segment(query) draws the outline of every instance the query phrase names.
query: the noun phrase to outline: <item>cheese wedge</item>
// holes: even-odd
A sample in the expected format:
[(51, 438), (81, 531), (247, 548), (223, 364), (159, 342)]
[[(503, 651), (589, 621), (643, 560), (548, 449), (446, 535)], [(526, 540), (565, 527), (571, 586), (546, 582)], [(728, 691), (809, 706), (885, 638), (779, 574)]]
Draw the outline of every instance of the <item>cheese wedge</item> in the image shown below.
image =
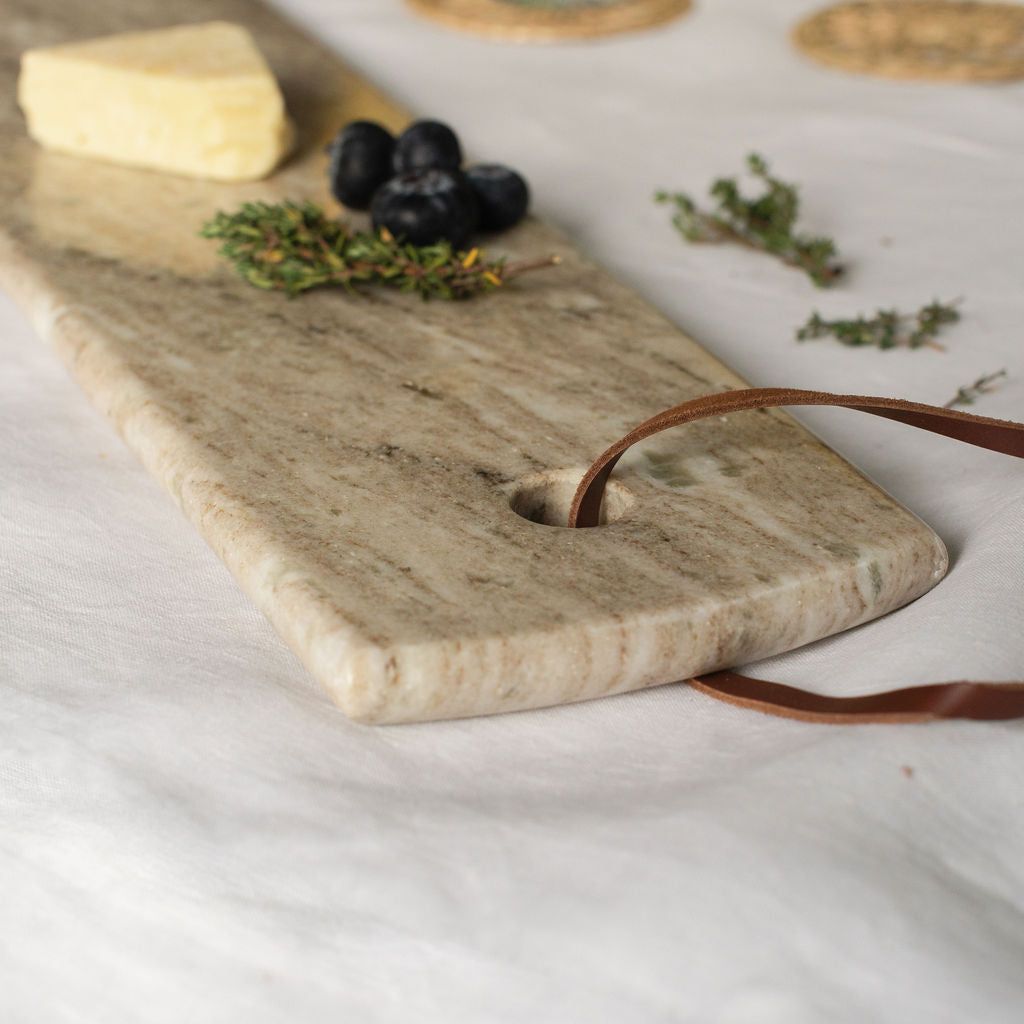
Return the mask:
[(134, 166), (223, 181), (250, 180), (266, 176), (289, 150), (293, 134), (276, 80), (247, 30), (225, 21), (116, 35), (24, 52), (17, 91), (31, 137), (47, 148)]

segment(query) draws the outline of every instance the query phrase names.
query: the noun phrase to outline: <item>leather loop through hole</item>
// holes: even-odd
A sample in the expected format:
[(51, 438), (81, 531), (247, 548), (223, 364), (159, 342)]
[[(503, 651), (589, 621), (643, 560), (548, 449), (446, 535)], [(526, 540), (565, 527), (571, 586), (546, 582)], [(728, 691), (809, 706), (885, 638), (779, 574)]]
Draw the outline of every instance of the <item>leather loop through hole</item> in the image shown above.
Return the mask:
[[(531, 522), (547, 526), (568, 528), (569, 511), (576, 488), (583, 474), (583, 467), (531, 475), (514, 482), (506, 488), (510, 507), (519, 516)], [(624, 516), (635, 504), (635, 497), (629, 489), (612, 480), (605, 488), (599, 516), (598, 526), (610, 524)]]

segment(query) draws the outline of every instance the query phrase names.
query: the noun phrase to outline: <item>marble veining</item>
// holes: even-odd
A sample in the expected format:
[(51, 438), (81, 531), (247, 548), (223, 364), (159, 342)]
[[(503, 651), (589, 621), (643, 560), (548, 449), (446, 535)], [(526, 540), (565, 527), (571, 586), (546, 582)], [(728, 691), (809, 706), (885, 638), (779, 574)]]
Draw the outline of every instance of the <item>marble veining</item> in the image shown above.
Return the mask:
[[(0, 108), (0, 277), (90, 396), (344, 711), (363, 722), (401, 722), (538, 707), (660, 684), (789, 649), (886, 613), (925, 592), (945, 571), (945, 550), (933, 532), (780, 411), (743, 413), (696, 424), (646, 441), (620, 463), (603, 527), (582, 532), (558, 528), (585, 463), (636, 423), (677, 401), (744, 383), (627, 288), (598, 269), (548, 226), (531, 220), (500, 241), (513, 257), (558, 251), (564, 263), (470, 304), (429, 303), (394, 294), (313, 293), (293, 301), (249, 289), (194, 232), (208, 216), (251, 198), (311, 197), (325, 204), (323, 143), (348, 119), (370, 116), (400, 128), (407, 116), (297, 29), (250, 0), (95, 0), (86, 6), (47, 0), (0, 0), (7, 31), (0, 46), (4, 101)], [(112, 32), (216, 18), (249, 26), (278, 76), (301, 138), (295, 156), (268, 181), (236, 186), (193, 181), (42, 152), (28, 140), (12, 97), (21, 49)]]

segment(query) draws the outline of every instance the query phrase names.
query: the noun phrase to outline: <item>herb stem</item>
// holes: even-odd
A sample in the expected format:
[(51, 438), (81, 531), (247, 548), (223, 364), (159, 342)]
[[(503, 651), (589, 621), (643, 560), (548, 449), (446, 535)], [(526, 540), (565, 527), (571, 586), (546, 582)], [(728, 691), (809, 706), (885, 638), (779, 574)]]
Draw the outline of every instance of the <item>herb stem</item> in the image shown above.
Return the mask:
[[(763, 242), (758, 240), (756, 233), (749, 236), (717, 218), (713, 218), (714, 229), (719, 237), (709, 237), (703, 241), (713, 244), (727, 242), (738, 244), (757, 252), (775, 256), (778, 260), (789, 267), (810, 273), (806, 260), (798, 259), (788, 253), (771, 252)], [(816, 269), (816, 283), (827, 287), (841, 276), (842, 268), (836, 265), (825, 265)]]
[(562, 257), (556, 253), (551, 255), (504, 265), (502, 269), (501, 280), (507, 280), (535, 270), (556, 266), (562, 262)]

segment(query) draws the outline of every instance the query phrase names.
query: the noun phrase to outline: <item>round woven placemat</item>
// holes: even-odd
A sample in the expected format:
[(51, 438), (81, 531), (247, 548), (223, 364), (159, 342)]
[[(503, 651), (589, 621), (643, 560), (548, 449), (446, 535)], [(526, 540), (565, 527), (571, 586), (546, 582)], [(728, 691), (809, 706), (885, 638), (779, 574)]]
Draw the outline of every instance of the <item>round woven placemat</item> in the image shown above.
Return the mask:
[(827, 66), (886, 77), (963, 81), (991, 81), (1024, 78), (1024, 5), (956, 0), (855, 0), (819, 11), (798, 24), (793, 33), (793, 42), (804, 53)]
[(690, 8), (691, 0), (567, 0), (406, 0), (407, 5), (419, 13), (451, 27), (512, 42), (547, 42), (592, 37), (652, 27), (683, 14)]

